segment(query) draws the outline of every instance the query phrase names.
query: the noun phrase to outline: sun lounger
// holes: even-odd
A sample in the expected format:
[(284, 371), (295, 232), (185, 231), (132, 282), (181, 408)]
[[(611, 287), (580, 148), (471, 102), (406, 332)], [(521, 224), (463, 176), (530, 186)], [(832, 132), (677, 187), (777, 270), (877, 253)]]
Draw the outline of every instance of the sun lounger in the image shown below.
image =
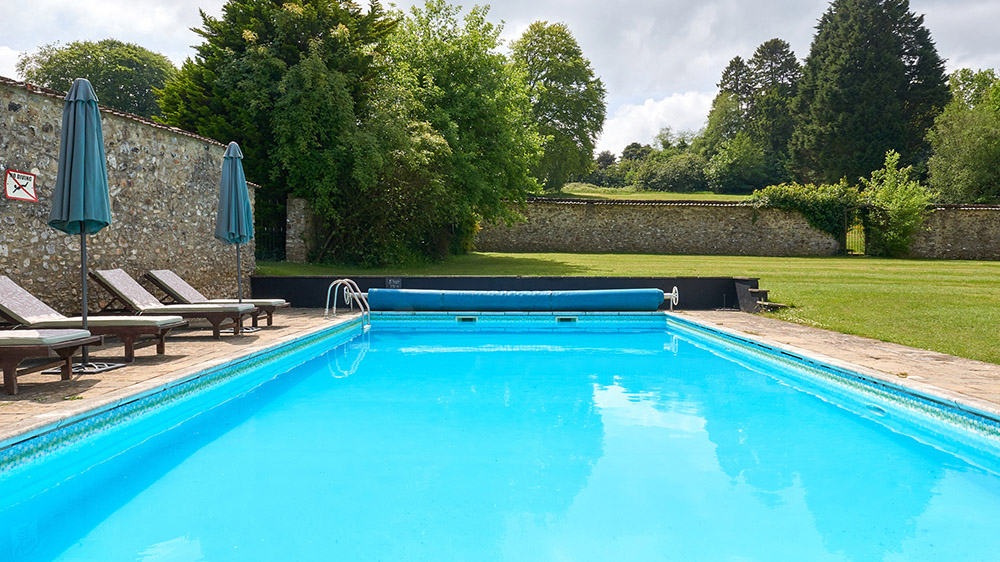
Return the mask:
[(102, 345), (103, 336), (92, 335), (88, 330), (66, 329), (55, 329), (53, 330), (8, 330), (0, 331), (0, 365), (2, 365), (4, 389), (7, 394), (17, 394), (17, 366), (25, 359), (33, 357), (47, 357), (53, 353), (59, 354), (62, 364), (60, 372), (62, 380), (68, 380), (72, 373), (72, 356), (82, 345)]
[[(82, 329), (82, 317), (66, 317), (53, 309), (5, 276), (0, 276), (0, 316), (15, 325), (33, 329)], [(172, 329), (187, 326), (188, 322), (179, 316), (140, 317), (91, 315), (88, 319), (88, 329), (92, 334), (118, 337), (125, 344), (125, 362), (132, 362), (134, 358), (135, 341), (142, 336), (148, 335), (157, 339), (157, 354), (165, 354), (165, 338)]]
[(92, 271), (90, 276), (114, 298), (101, 312), (107, 311), (117, 302), (123, 306), (125, 311), (141, 315), (175, 315), (190, 319), (204, 319), (209, 321), (213, 328), (213, 335), (217, 340), (220, 336), (220, 325), (227, 320), (232, 321), (236, 328), (233, 335), (238, 335), (242, 326), (242, 319), (253, 314), (256, 310), (255, 306), (248, 304), (186, 304), (164, 305), (123, 270), (117, 269)]
[[(229, 304), (241, 302), (235, 299), (209, 299), (185, 281), (171, 270), (151, 270), (144, 277), (165, 293), (170, 300), (163, 304), (177, 303), (182, 304)], [(271, 327), (273, 320), (273, 314), (276, 309), (288, 307), (290, 303), (282, 299), (243, 299), (242, 303), (247, 303), (257, 307), (262, 312), (266, 313), (266, 325)], [(258, 326), (258, 313), (252, 316), (254, 326)]]

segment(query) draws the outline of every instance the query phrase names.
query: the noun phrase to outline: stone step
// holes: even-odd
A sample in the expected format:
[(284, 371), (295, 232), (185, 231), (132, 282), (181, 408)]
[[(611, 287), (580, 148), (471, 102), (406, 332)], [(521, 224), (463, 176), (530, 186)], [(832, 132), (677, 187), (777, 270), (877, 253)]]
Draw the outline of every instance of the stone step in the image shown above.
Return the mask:
[(761, 308), (768, 310), (777, 310), (790, 307), (789, 305), (780, 303), (763, 300), (758, 300), (757, 303)]

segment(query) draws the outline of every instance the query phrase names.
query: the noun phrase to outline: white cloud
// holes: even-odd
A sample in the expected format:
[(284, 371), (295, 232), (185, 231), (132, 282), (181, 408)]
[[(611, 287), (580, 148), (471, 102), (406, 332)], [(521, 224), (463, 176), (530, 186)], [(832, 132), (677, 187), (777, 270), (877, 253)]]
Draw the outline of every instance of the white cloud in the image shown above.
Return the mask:
[(620, 106), (605, 123), (603, 132), (597, 143), (597, 151), (607, 150), (619, 155), (623, 148), (633, 142), (652, 143), (656, 134), (665, 126), (669, 126), (675, 131), (691, 130), (696, 131), (703, 127), (716, 92), (693, 92), (676, 93), (659, 100), (648, 99), (642, 104), (628, 104)]
[(993, 29), (1000, 20), (1000, 4), (992, 1), (977, 1), (962, 2), (961, 9), (954, 5), (923, 1), (911, 7), (916, 13), (925, 13), (925, 26), (930, 30), (942, 57), (946, 58), (946, 67), (949, 73), (962, 67), (975, 70), (991, 68), (1000, 69), (1000, 50), (996, 48), (995, 33), (987, 31), (987, 28)]
[(13, 79), (17, 79), (18, 77), (16, 73), (15, 66), (21, 51), (15, 50), (5, 46), (0, 46), (0, 76), (1, 76)]
[[(201, 26), (199, 6), (211, 15), (220, 16), (223, 0), (174, 0), (169, 2), (162, 0), (32, 0), (30, 10), (10, 10), (5, 13), (4, 33), (0, 38), (0, 47), (20, 51), (33, 51), (42, 45), (58, 42), (64, 44), (79, 40), (94, 41), (110, 38), (138, 44), (150, 50), (164, 54), (176, 64), (180, 64), (187, 57), (194, 54), (190, 47), (202, 41), (188, 28)], [(5, 33), (15, 28), (18, 33)]]
[[(492, 22), (505, 21), (503, 40), (516, 40), (532, 21), (566, 22), (606, 87), (609, 116), (599, 147), (617, 152), (631, 141), (649, 142), (664, 124), (677, 129), (698, 129), (707, 114), (713, 89), (728, 61), (735, 56), (750, 57), (758, 44), (777, 36), (789, 42), (800, 61), (808, 54), (816, 23), (829, 6), (829, 0), (771, 0), (767, 2), (742, 2), (738, 0), (619, 0), (507, 0), (493, 3), (488, 17)], [(98, 40), (111, 37), (138, 44), (167, 56), (178, 66), (202, 40), (189, 28), (202, 26), (198, 8), (218, 17), (226, 0), (31, 0), (30, 9), (7, 10), (0, 40), (0, 75), (16, 78), (13, 69), (18, 53), (57, 41)], [(1000, 52), (994, 39), (996, 23), (1000, 17), (1000, 4), (994, 0), (911, 0), (911, 11), (927, 14), (925, 22), (950, 70), (965, 66), (976, 68), (1000, 68)], [(425, 0), (394, 0), (404, 11)], [(449, 1), (466, 6), (488, 3)]]

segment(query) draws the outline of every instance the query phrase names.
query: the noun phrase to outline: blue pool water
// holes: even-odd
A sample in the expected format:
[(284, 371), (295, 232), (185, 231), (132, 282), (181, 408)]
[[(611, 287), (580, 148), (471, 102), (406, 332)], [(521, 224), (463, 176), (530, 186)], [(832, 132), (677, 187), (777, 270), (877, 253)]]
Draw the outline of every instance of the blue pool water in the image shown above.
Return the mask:
[(359, 336), (214, 407), (188, 405), (184, 416), (131, 425), (128, 437), (108, 437), (108, 443), (75, 444), (80, 461), (67, 453), (0, 482), (0, 560), (186, 561), (439, 561), (996, 560), (1000, 551), (1000, 481), (995, 439), (948, 427), (890, 403), (850, 397), (799, 368), (735, 350), (682, 329), (478, 331), (378, 328)]

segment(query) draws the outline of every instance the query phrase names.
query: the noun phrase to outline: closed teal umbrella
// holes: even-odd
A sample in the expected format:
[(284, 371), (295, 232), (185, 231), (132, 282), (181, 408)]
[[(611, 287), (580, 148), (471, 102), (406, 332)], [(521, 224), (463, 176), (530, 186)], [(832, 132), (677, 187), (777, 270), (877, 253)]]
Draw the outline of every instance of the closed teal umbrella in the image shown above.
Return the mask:
[(245, 177), (242, 165), (242, 152), (236, 142), (230, 142), (224, 155), (220, 186), (219, 201), (215, 237), (227, 244), (235, 244), (237, 259), (238, 297), (242, 303), (242, 282), (239, 246), (248, 242), (254, 238), (253, 223), (253, 216)]
[[(74, 81), (65, 99), (57, 175), (48, 225), (69, 234), (80, 234), (81, 243), (82, 325), (87, 330), (87, 315), (88, 309), (86, 235), (98, 232), (111, 223), (111, 216), (105, 154), (100, 114), (97, 95), (88, 80), (79, 78)], [(83, 359), (87, 364), (87, 352), (84, 346)]]

